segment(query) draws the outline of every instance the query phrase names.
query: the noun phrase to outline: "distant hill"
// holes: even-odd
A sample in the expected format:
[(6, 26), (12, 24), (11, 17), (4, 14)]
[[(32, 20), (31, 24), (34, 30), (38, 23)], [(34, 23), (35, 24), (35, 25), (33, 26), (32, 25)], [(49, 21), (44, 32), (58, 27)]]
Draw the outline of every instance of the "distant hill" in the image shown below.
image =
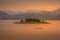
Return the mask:
[(6, 12), (0, 11), (0, 19), (4, 19), (2, 20), (8, 19), (8, 14)]
[[(21, 12), (9, 12), (11, 11), (8, 12), (4, 11), (0, 11), (0, 20), (18, 20), (23, 19), (30, 18), (34, 17), (33, 18), (45, 19), (52, 20), (60, 20), (60, 8), (58, 9), (57, 9), (53, 11), (33, 11)], [(10, 15), (10, 13), (11, 13), (11, 14)], [(15, 13), (17, 14), (14, 14)], [(13, 15), (12, 16), (12, 14), (13, 14)]]

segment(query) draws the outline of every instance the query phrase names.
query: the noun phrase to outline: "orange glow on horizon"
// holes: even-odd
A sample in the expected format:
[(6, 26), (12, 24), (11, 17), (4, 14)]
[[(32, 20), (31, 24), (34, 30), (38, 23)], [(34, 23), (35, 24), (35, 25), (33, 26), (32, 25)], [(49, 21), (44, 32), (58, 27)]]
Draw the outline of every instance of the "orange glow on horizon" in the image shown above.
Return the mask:
[(23, 5), (11, 5), (7, 7), (4, 8), (6, 9), (15, 11), (28, 10), (43, 10), (48, 11), (52, 11), (60, 7), (60, 6), (55, 5), (51, 4), (53, 5), (49, 4), (51, 5), (47, 4), (27, 4)]

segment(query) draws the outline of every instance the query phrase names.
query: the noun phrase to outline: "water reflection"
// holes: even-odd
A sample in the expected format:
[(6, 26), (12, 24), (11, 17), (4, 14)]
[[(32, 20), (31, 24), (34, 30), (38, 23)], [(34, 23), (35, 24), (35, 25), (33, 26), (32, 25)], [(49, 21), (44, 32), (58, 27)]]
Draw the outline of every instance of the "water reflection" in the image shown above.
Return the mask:
[(2, 21), (1, 19), (0, 24), (0, 39), (3, 40), (60, 40), (59, 36), (60, 38), (60, 21), (50, 21), (48, 22), (52, 24), (15, 24), (11, 23), (16, 21), (12, 20), (7, 20), (3, 21), (5, 20)]

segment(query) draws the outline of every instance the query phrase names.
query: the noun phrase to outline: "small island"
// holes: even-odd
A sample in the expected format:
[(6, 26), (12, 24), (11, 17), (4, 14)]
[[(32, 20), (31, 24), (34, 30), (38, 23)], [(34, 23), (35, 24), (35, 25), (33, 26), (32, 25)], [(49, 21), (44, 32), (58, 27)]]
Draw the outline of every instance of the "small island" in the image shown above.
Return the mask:
[(20, 20), (19, 22), (13, 22), (16, 24), (48, 24), (50, 23), (43, 21), (45, 20), (41, 20), (37, 18), (28, 18), (24, 20)]

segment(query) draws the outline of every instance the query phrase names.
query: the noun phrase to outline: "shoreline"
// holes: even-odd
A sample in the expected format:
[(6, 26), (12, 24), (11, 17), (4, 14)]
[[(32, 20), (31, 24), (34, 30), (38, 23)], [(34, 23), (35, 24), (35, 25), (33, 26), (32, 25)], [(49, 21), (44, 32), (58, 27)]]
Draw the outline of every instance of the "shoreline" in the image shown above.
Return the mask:
[(47, 22), (42, 22), (44, 23), (38, 22), (14, 22), (14, 24), (50, 24)]

